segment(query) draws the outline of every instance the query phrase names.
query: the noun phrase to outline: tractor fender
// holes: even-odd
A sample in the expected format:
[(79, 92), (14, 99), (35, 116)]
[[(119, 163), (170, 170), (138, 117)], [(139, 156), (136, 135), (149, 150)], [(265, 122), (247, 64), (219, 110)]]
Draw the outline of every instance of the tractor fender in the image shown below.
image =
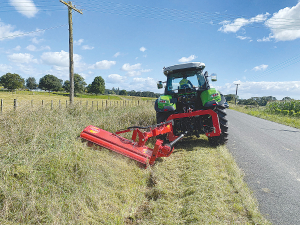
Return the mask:
[(174, 106), (170, 105), (163, 106), (163, 108), (159, 108), (158, 105), (158, 98), (155, 102), (154, 109), (155, 107), (156, 112), (172, 112), (176, 110), (176, 108)]

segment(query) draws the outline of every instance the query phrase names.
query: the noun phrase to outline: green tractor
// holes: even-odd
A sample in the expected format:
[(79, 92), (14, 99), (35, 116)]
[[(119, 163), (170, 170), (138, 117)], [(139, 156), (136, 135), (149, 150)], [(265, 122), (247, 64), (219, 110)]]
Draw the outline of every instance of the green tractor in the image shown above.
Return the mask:
[(158, 89), (165, 87), (164, 95), (161, 95), (155, 102), (156, 118), (158, 124), (164, 123), (168, 121), (172, 121), (173, 127), (173, 136), (179, 136), (182, 134), (189, 136), (196, 135), (198, 138), (200, 134), (207, 134), (209, 142), (213, 146), (225, 144), (227, 140), (228, 132), (228, 122), (226, 118), (225, 104), (226, 100), (222, 94), (214, 88), (210, 88), (208, 77), (210, 77), (213, 82), (217, 80), (216, 74), (212, 74), (209, 76), (207, 71), (203, 72), (205, 65), (204, 63), (196, 62), (176, 65), (164, 68), (163, 71), (167, 79), (166, 82), (159, 81), (157, 84)]

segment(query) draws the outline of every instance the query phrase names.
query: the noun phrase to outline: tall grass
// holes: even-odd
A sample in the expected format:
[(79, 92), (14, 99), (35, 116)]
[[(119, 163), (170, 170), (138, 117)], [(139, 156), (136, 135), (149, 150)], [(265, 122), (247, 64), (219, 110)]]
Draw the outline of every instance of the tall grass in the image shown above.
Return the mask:
[(155, 123), (155, 115), (152, 104), (137, 107), (116, 109), (110, 108), (97, 111), (88, 110), (84, 107), (72, 107), (52, 110), (46, 109), (25, 108), (0, 115), (0, 224), (165, 224), (206, 224), (219, 223), (228, 224), (241, 222), (245, 224), (262, 223), (266, 222), (263, 217), (259, 214), (256, 203), (251, 194), (242, 180), (242, 174), (227, 151), (225, 147), (213, 148), (208, 147), (206, 137), (199, 139), (187, 138), (177, 146), (176, 150), (169, 158), (159, 159), (153, 167), (145, 169), (139, 168), (138, 164), (131, 160), (105, 149), (95, 150), (89, 148), (77, 138), (82, 130), (88, 125), (92, 124), (112, 132), (132, 125), (147, 126)]

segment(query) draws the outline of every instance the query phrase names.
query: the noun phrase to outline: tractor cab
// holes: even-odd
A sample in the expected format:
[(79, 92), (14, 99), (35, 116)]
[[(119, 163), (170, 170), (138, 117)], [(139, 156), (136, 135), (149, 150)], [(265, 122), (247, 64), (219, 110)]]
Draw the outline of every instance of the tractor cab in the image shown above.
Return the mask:
[(216, 74), (212, 74), (209, 76), (207, 71), (204, 73), (205, 64), (200, 62), (193, 62), (191, 63), (179, 64), (164, 68), (163, 71), (164, 75), (168, 78), (166, 82), (159, 81), (157, 85), (159, 89), (165, 87), (164, 95), (161, 95), (156, 104), (155, 103), (155, 108), (158, 113), (163, 112), (169, 112), (180, 113), (193, 110), (193, 111), (208, 108), (214, 108), (219, 102), (223, 105), (223, 100), (221, 103), (221, 96), (219, 92), (213, 88), (210, 88), (208, 77), (211, 77), (211, 81), (217, 81)]
[[(177, 93), (186, 93), (198, 91), (203, 91), (209, 89), (208, 76), (208, 72), (202, 73), (205, 67), (205, 63), (195, 62), (193, 63), (181, 64), (172, 66), (165, 68), (163, 72), (167, 78), (165, 89), (165, 95), (173, 95)], [(163, 88), (161, 80), (158, 84), (158, 89)], [(212, 81), (216, 81), (216, 77), (213, 78)]]

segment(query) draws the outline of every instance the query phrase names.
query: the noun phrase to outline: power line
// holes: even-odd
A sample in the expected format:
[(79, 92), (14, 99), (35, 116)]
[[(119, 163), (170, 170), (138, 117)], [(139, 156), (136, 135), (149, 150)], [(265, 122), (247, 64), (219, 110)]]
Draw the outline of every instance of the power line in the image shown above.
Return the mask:
[[(241, 27), (264, 28), (264, 25), (258, 26), (256, 21), (249, 22), (250, 19), (246, 19), (249, 21), (247, 24), (234, 22), (231, 22), (227, 24), (220, 24), (221, 22), (234, 19), (235, 21), (239, 17), (244, 17), (246, 16), (235, 15), (216, 12), (214, 13), (195, 11), (185, 10), (181, 10), (169, 8), (164, 8), (152, 7), (137, 5), (126, 4), (110, 2), (106, 1), (89, 1), (94, 2), (93, 6), (87, 5), (81, 5), (79, 6), (85, 8), (84, 10), (109, 14), (118, 15), (138, 17), (148, 18), (153, 19), (159, 19), (172, 21), (185, 22), (205, 24), (218, 25), (234, 27)], [(273, 27), (270, 27), (270, 29), (279, 30), (281, 29), (286, 30), (296, 30), (300, 29), (300, 20), (298, 19), (277, 18), (276, 20), (272, 22)], [(64, 9), (60, 6), (56, 5), (46, 6), (45, 7), (41, 4), (36, 6), (40, 11), (57, 11)], [(41, 1), (38, 3), (49, 3), (46, 1)], [(7, 7), (13, 7), (12, 5)], [(27, 11), (26, 9), (21, 11)], [(20, 3), (24, 1), (19, 1)], [(299, 24), (297, 23), (299, 20)]]
[(29, 34), (42, 32), (43, 31), (54, 29), (65, 26), (67, 26), (67, 24), (63, 24), (65, 25), (61, 25), (57, 26), (44, 29), (37, 29), (39, 30), (29, 32), (23, 33), (18, 34), (4, 37), (0, 38), (0, 40), (12, 38), (21, 36), (25, 36)]

